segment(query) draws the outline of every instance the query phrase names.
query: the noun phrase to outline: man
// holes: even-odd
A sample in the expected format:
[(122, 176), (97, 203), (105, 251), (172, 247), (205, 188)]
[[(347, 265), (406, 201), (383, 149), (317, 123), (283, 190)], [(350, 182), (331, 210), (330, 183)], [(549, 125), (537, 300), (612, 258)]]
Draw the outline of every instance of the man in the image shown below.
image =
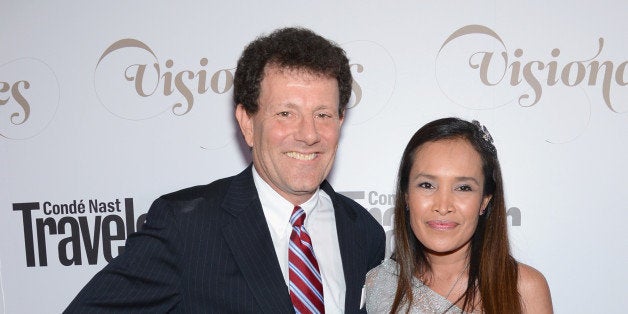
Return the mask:
[(251, 148), (253, 163), (238, 175), (163, 196), (152, 204), (142, 229), (128, 238), (125, 251), (93, 278), (66, 309), (68, 313), (90, 312), (279, 313), (309, 312), (354, 313), (361, 311), (361, 294), (366, 272), (380, 263), (384, 256), (385, 240), (383, 229), (360, 205), (334, 191), (325, 179), (331, 169), (339, 141), (340, 131), (351, 90), (352, 77), (344, 50), (307, 29), (285, 28), (259, 38), (247, 46), (238, 62), (234, 80), (235, 115), (245, 140)]

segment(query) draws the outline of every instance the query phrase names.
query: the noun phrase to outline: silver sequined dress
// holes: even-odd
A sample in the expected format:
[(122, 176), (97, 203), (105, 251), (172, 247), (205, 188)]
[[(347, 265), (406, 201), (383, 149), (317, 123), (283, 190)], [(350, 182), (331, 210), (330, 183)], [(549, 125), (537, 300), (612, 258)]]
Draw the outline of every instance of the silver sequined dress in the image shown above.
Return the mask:
[[(380, 265), (369, 272), (366, 277), (366, 309), (368, 313), (389, 313), (391, 307), (393, 302), (397, 286), (398, 268), (398, 264), (394, 261), (388, 258)], [(452, 306), (452, 303), (442, 296), (435, 292), (425, 285), (419, 279), (414, 278), (412, 283), (413, 285), (413, 295), (414, 301), (411, 308), (410, 313), (428, 314), (437, 313), (441, 314), (444, 313), (462, 313), (461, 309), (456, 306)], [(398, 311), (405, 314), (407, 306)]]

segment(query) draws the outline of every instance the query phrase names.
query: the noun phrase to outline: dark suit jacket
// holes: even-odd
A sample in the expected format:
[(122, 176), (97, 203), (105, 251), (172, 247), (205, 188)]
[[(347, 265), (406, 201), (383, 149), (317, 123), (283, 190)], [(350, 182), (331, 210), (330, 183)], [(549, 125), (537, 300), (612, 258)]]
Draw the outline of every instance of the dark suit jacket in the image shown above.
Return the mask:
[[(208, 185), (193, 187), (160, 197), (152, 204), (142, 229), (128, 237), (125, 250), (93, 278), (74, 299), (65, 312), (70, 313), (119, 312), (180, 313), (294, 313), (288, 290), (281, 271), (249, 166), (238, 175), (218, 180)], [(326, 180), (320, 187), (331, 197), (334, 207), (339, 243), (346, 285), (345, 312), (359, 313), (361, 291), (367, 271), (379, 264), (384, 257), (385, 237), (382, 227), (363, 207), (345, 196), (335, 193)]]

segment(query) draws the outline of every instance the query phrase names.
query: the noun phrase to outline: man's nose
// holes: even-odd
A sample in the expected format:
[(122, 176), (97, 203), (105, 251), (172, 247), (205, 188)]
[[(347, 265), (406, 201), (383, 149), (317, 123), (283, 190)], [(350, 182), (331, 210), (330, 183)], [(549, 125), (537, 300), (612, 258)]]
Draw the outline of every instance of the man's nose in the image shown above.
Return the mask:
[(298, 127), (297, 134), (297, 140), (303, 141), (308, 145), (312, 145), (320, 141), (320, 135), (317, 128), (315, 117), (304, 117), (300, 122)]

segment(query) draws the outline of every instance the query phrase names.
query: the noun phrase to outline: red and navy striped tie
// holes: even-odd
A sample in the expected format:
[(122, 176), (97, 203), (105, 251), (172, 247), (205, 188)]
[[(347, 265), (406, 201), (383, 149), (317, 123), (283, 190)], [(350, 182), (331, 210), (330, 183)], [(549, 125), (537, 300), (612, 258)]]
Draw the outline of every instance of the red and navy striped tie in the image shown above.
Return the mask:
[(322, 281), (318, 265), (313, 251), (311, 238), (303, 225), (306, 214), (299, 206), (295, 206), (290, 221), (292, 229), (289, 246), (289, 286), (290, 296), (296, 313), (324, 313), (323, 292)]

